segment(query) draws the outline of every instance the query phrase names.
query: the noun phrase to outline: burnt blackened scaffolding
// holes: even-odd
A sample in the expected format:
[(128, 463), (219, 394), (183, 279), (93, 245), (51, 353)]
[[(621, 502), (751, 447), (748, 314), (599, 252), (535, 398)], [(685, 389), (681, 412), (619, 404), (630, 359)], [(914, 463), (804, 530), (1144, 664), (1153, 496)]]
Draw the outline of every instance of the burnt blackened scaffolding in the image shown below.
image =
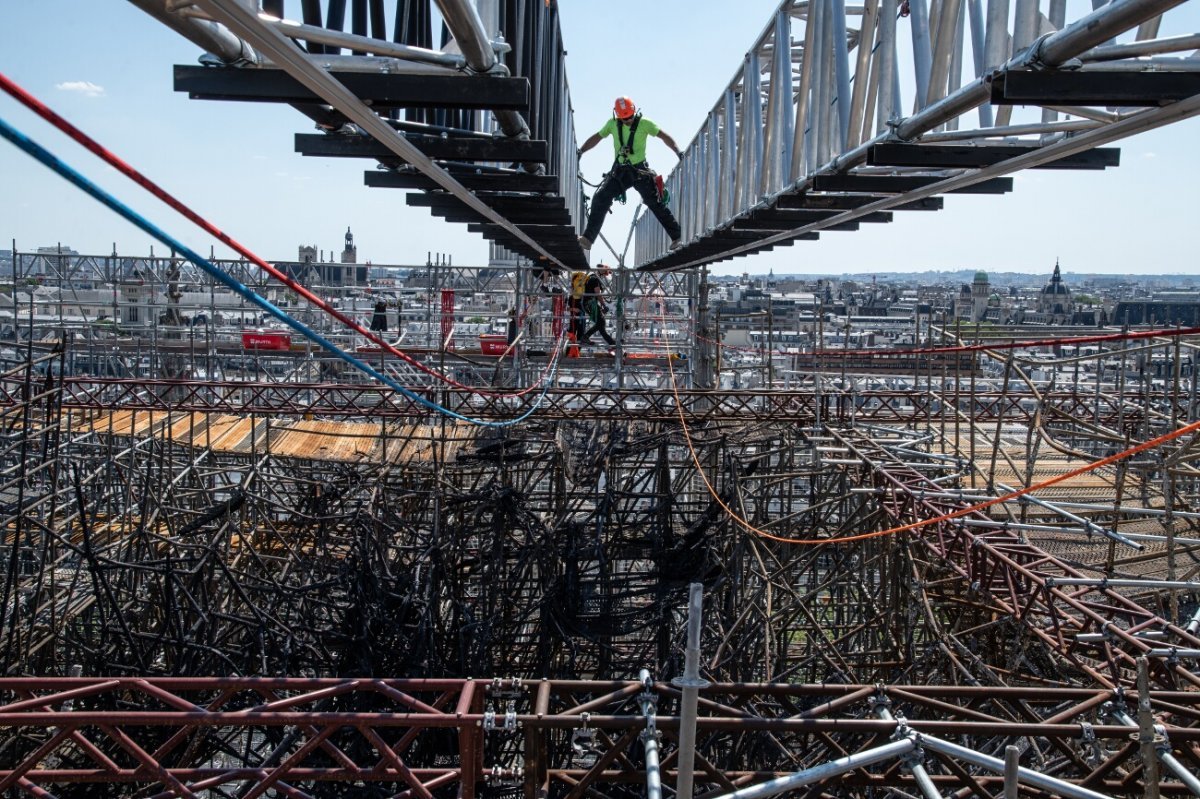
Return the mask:
[[(568, 713), (627, 686), (586, 680), (625, 679), (650, 663), (663, 678), (682, 672), (686, 586), (699, 581), (707, 594), (701, 652), (705, 679), (761, 685), (752, 699), (701, 694), (701, 717), (737, 706), (737, 723), (701, 723), (696, 752), (717, 766), (699, 779), (760, 781), (871, 748), (879, 683), (936, 735), (975, 735), (977, 749), (993, 755), (1020, 736), (1063, 741), (1024, 755), (1058, 778), (1080, 783), (1097, 768), (1127, 768), (1133, 753), (1074, 743), (1085, 721), (1101, 741), (1129, 734), (1127, 727), (1106, 728), (1098, 697), (1131, 696), (1135, 661), (1146, 657), (1153, 690), (1194, 694), (1195, 672), (1185, 653), (1195, 646), (1196, 591), (1167, 589), (1161, 578), (1187, 582), (1186, 563), (1200, 552), (1194, 454), (1185, 441), (1042, 493), (1038, 504), (1009, 503), (954, 519), (944, 517), (1006, 486), (1024, 486), (1108, 453), (1115, 441), (1142, 440), (1196, 419), (1195, 392), (1181, 378), (1170, 386), (1146, 384), (1149, 375), (1088, 368), (1064, 386), (1028, 377), (1042, 355), (1000, 355), (1008, 376), (917, 362), (906, 388), (884, 388), (823, 352), (819, 372), (788, 391), (670, 391), (667, 368), (683, 383), (685, 361), (662, 357), (630, 360), (626, 390), (605, 390), (615, 365), (594, 356), (568, 360), (545, 417), (504, 435), (443, 422), (333, 374), (324, 382), (171, 378), (171, 370), (209, 363), (209, 347), (171, 349), (186, 305), (168, 302), (176, 265), (169, 259), (25, 258), (19, 269), (42, 269), (43, 292), (20, 296), (11, 315), (23, 332), (8, 348), (0, 395), (8, 446), (0, 454), (12, 494), (0, 523), (6, 534), (5, 670), (10, 674), (194, 675), (268, 675), (454, 677), (477, 673), (575, 679), (580, 700), (546, 696), (565, 715), (543, 738), (490, 737), (484, 762), (511, 781), (513, 761), (566, 787), (606, 753), (623, 753), (631, 765), (587, 777), (616, 797), (628, 783), (643, 784), (634, 723)], [(77, 374), (72, 349), (100, 351), (113, 342), (75, 336), (56, 275), (103, 277), (119, 266), (138, 269), (146, 312), (144, 379)], [(684, 327), (693, 285), (684, 275), (632, 276), (622, 308), (635, 349)], [(1094, 363), (1191, 351), (1195, 343), (1163, 338), (1108, 343), (1087, 357)], [(929, 756), (920, 768), (947, 790), (997, 781)], [(483, 287), (483, 276), (448, 266), (427, 271), (422, 289)], [(503, 736), (509, 696), (519, 709), (532, 691), (506, 684), (494, 695), (491, 735)], [(256, 764), (278, 740), (244, 733), (236, 763)], [(1078, 691), (1028, 717), (1019, 703), (1048, 691)], [(1141, 552), (1089, 534), (1079, 517), (1145, 545)], [(672, 721), (660, 722), (665, 784), (671, 779)], [(1174, 757), (1188, 758), (1189, 725), (1170, 729)], [(858, 538), (898, 523), (935, 520), (910, 533)], [(863, 797), (880, 781), (857, 775), (840, 790)], [(784, 682), (825, 692), (818, 700), (785, 695)], [(768, 535), (837, 540), (824, 546), (791, 544)], [(749, 530), (716, 504), (700, 473), (725, 504), (759, 532)], [(883, 773), (888, 785), (908, 790), (904, 768)], [(655, 687), (662, 714), (674, 714), (670, 689)], [(749, 732), (756, 727), (783, 735), (784, 749)], [(195, 751), (178, 765), (208, 768), (207, 752)], [(32, 756), (27, 739), (9, 737), (6, 750)], [(620, 715), (624, 695), (595, 704)], [(947, 692), (916, 701), (922, 684)], [(441, 324), (439, 302), (424, 324)], [(530, 311), (530, 342), (541, 335)]]

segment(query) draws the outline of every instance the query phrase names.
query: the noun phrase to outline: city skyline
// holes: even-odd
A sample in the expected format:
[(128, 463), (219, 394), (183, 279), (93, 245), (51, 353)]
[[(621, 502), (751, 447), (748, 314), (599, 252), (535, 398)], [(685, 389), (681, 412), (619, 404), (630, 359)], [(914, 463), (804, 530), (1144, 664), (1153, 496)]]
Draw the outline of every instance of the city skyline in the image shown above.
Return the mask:
[[(405, 207), (401, 194), (362, 186), (363, 162), (303, 158), (291, 151), (291, 134), (310, 130), (308, 122), (286, 106), (192, 101), (171, 90), (171, 64), (196, 62), (198, 49), (126, 2), (86, 4), (49, 0), (0, 10), (7, 31), (23, 32), (6, 46), (0, 69), (266, 259), (288, 257), (301, 243), (335, 251), (347, 224), (354, 229), (362, 262), (421, 263), (428, 252), (444, 253), (458, 263), (483, 263), (488, 255), (486, 242), (463, 227), (431, 218), (424, 209)], [(1026, 172), (1015, 175), (1015, 192), (1001, 197), (950, 196), (943, 212), (897, 215), (893, 224), (868, 226), (853, 234), (826, 233), (818, 243), (798, 242), (777, 252), (715, 264), (714, 273), (850, 274), (975, 268), (1041, 273), (1059, 256), (1069, 272), (1195, 274), (1200, 266), (1183, 244), (1190, 222), (1188, 198), (1200, 175), (1200, 163), (1189, 150), (1200, 123), (1193, 119), (1120, 142), (1122, 166), (1102, 172)], [(740, 66), (741, 55), (778, 3), (755, 0), (716, 24), (695, 5), (672, 2), (636, 7), (641, 22), (630, 26), (620, 7), (569, 3), (561, 9), (578, 140), (605, 121), (613, 94), (633, 94), (647, 114), (683, 143), (690, 140), (721, 89)], [(24, 251), (61, 242), (82, 252), (147, 252), (152, 242), (8, 145), (0, 149), (0, 171), (9, 177), (10, 190), (0, 197), (0, 236)], [(0, 98), (0, 114), (203, 253), (213, 242), (6, 97)], [(120, 28), (137, 46), (108, 50), (97, 60), (94, 31)], [(1198, 9), (1188, 6), (1168, 13), (1163, 31), (1200, 28)], [(608, 155), (601, 146), (583, 159), (584, 175), (594, 181), (606, 167)], [(633, 203), (609, 221), (610, 239), (622, 241)], [(674, 164), (665, 147), (652, 144), (650, 161), (664, 171)], [(607, 45), (616, 39), (623, 44), (618, 59)], [(597, 247), (592, 262), (610, 259)], [(1072, 1), (1068, 19), (1080, 11)], [(219, 258), (231, 254), (217, 244)]]

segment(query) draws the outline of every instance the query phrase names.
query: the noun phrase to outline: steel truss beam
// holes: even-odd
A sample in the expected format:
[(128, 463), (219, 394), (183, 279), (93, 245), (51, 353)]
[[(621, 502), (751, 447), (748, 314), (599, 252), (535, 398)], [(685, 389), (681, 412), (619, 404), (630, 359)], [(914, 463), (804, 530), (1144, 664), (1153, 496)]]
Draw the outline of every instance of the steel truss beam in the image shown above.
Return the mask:
[[(428, 797), (452, 785), (458, 796), (471, 798), (488, 786), (510, 784), (528, 797), (582, 793), (610, 797), (647, 780), (637, 735), (648, 723), (637, 707), (644, 694), (654, 698), (653, 724), (664, 742), (663, 779), (674, 782), (680, 691), (668, 683), (631, 681), (231, 678), (8, 678), (0, 681), (0, 729), (7, 733), (0, 786), (35, 790), (82, 781), (155, 788), (179, 795), (248, 782), (256, 794), (271, 789), (304, 797), (324, 783), (354, 781)], [(977, 753), (1002, 750), (1005, 745), (1035, 735), (1041, 747), (1026, 752), (1028, 768), (1053, 775), (1065, 788), (1075, 785), (1105, 794), (1141, 794), (1135, 750), (1125, 744), (1140, 728), (1115, 721), (1133, 711), (1133, 702), (1110, 691), (1063, 688), (932, 687), (920, 685), (825, 685), (718, 683), (700, 689), (695, 782), (713, 792), (756, 784), (878, 745), (896, 734), (957, 739)], [(1183, 762), (1196, 763), (1200, 693), (1156, 690), (1145, 697), (1164, 719), (1157, 732)], [(1001, 776), (979, 772), (968, 760), (917, 755), (940, 790), (999, 790)], [(900, 762), (857, 768), (836, 778), (841, 792), (857, 789), (915, 790), (914, 774)], [(1155, 788), (1168, 797), (1186, 794), (1184, 786), (1166, 776)]]
[[(344, 417), (429, 417), (429, 410), (385, 388), (366, 384), (95, 378), (68, 378), (64, 383), (63, 407), (72, 409), (249, 414)], [(684, 416), (689, 423), (721, 420), (815, 422), (822, 420), (835, 425), (908, 422), (948, 417), (953, 424), (955, 399), (948, 394), (935, 394), (923, 386), (904, 390), (859, 390), (853, 392), (828, 388), (779, 391), (680, 390)], [(1087, 391), (1058, 390), (1035, 395), (1021, 392), (983, 392), (958, 397), (961, 409), (971, 411), (977, 420), (1029, 424), (1039, 412), (1138, 429), (1146, 415), (1116, 398)], [(674, 422), (680, 417), (673, 396), (655, 388), (601, 389), (549, 388), (539, 402), (537, 416), (546, 419), (621, 419)], [(442, 390), (431, 384), (425, 392), (455, 410), (487, 418), (506, 418), (520, 411), (510, 400)], [(0, 404), (17, 405), (19, 388), (0, 381)], [(525, 403), (536, 401), (532, 394)]]
[[(976, 528), (941, 520), (916, 537), (917, 544), (930, 552), (931, 561), (923, 580), (932, 580), (943, 569), (956, 578), (937, 585), (936, 592), (944, 590), (966, 604), (981, 604), (992, 612), (1019, 622), (1032, 639), (1063, 659), (1057, 669), (1109, 687), (1133, 684), (1137, 657), (1145, 657), (1153, 646), (1136, 631), (1156, 630), (1175, 646), (1192, 647), (1200, 644), (1200, 639), (1125, 595), (1101, 583), (1075, 588), (1054, 585), (1054, 579), (1084, 576), (1077, 568), (1043, 550), (1018, 531)], [(922, 519), (937, 519), (970, 506), (972, 499), (950, 500), (926, 472), (913, 469), (878, 444), (862, 437), (834, 432), (834, 438), (867, 466), (873, 483), (888, 494), (882, 505), (894, 522), (902, 524)], [(1153, 661), (1153, 678), (1161, 685), (1200, 688), (1200, 675), (1180, 663), (1160, 659)], [(1098, 645), (1092, 635), (1103, 632), (1106, 636)], [(988, 518), (976, 511), (974, 518)]]
[[(990, 3), (985, 14), (982, 2), (906, 3), (912, 48), (903, 45), (896, 0), (871, 0), (859, 8), (783, 0), (667, 180), (683, 230), (684, 248), (668, 253), (666, 235), (648, 214), (636, 221), (636, 261), (641, 269), (656, 271), (688, 268), (752, 252), (822, 230), (850, 230), (857, 217), (942, 193), (1006, 190), (1012, 185), (994, 182), (999, 176), (1027, 168), (1102, 168), (1116, 165), (1116, 152), (1099, 150), (1101, 144), (1200, 114), (1196, 93), (1200, 68), (1194, 58), (1137, 59), (1146, 53), (1186, 53), (1190, 37), (1140, 43), (1157, 35), (1162, 14), (1184, 0), (1129, 0), (1101, 5), (1085, 16), (1068, 23), (1063, 6), (1043, 17), (1036, 2), (1022, 2), (1010, 19), (1007, 3)], [(786, 229), (760, 229), (757, 240), (739, 241), (725, 235), (740, 218), (780, 206), (786, 199), (824, 191), (898, 191), (894, 197)], [(1078, 67), (1091, 48), (1136, 28), (1137, 43), (1100, 49), (1106, 64)], [(1041, 104), (1040, 116), (1012, 125), (1013, 103)], [(979, 125), (967, 128), (966, 113), (979, 110)], [(1142, 105), (1149, 110), (1112, 112), (1099, 106), (1124, 108)], [(1007, 104), (994, 113), (988, 100)]]
[[(150, 15), (208, 49), (223, 66), (176, 67), (177, 89), (199, 98), (291, 103), (326, 130), (358, 139), (360, 149), (378, 141), (388, 153), (381, 159), (388, 166), (411, 164), (439, 189), (447, 190), (494, 225), (483, 230), (493, 241), (503, 239), (517, 254), (573, 267), (586, 263), (578, 244), (548, 239), (549, 248), (534, 236), (543, 231), (522, 229), (477, 200), (452, 171), (432, 160), (488, 159), (485, 164), (517, 167), (504, 191), (547, 191), (541, 184), (532, 189), (524, 178), (530, 174), (549, 176), (568, 213), (565, 225), (573, 231), (581, 224), (583, 198), (556, 6), (517, 2), (490, 3), (481, 9), (464, 0), (443, 0), (437, 7), (453, 40), (444, 51), (430, 49), (432, 17), (429, 0), (395, 0), (395, 41), (388, 40), (383, 0), (371, 0), (369, 27), (365, 0), (355, 2), (353, 32), (345, 32), (345, 0), (329, 0), (325, 14), (319, 0), (303, 0), (301, 25), (257, 16), (237, 3), (201, 0), (198, 11), (161, 0), (135, 0)], [(433, 123), (444, 142), (400, 139), (386, 128)], [(478, 135), (495, 133), (517, 146), (484, 146)], [(330, 149), (330, 143), (306, 142), (314, 153)], [(274, 2), (270, 11), (287, 14), (284, 2)], [(493, 110), (495, 120), (474, 111)], [(426, 189), (427, 181), (406, 187)]]

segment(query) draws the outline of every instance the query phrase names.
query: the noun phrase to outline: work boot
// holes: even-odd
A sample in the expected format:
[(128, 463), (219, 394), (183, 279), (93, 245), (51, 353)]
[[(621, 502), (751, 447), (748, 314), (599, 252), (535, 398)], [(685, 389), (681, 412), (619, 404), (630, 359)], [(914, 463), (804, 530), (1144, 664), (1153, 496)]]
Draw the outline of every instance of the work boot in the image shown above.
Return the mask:
[(673, 251), (677, 250), (681, 247), (683, 243), (681, 238), (678, 238), (671, 241), (668, 250)]
[(590, 250), (592, 246), (592, 241), (585, 236), (579, 236), (579, 243), (582, 249), (586, 251)]

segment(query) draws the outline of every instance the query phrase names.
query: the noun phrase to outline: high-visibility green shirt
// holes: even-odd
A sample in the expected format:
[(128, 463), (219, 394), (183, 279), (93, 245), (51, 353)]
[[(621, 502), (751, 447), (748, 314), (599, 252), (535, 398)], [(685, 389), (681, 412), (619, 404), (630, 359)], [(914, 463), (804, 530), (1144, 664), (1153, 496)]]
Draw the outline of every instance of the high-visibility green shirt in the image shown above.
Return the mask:
[[(615, 118), (611, 118), (596, 134), (601, 138), (612, 136), (614, 149), (618, 162), (633, 165), (642, 164), (646, 159), (646, 146), (647, 138), (659, 134), (659, 127), (649, 119), (642, 117), (638, 123), (637, 128), (634, 133), (631, 154), (626, 158), (621, 157), (621, 136), (628, 145), (630, 126), (622, 123)], [(623, 127), (619, 138), (618, 131), (619, 125)]]

